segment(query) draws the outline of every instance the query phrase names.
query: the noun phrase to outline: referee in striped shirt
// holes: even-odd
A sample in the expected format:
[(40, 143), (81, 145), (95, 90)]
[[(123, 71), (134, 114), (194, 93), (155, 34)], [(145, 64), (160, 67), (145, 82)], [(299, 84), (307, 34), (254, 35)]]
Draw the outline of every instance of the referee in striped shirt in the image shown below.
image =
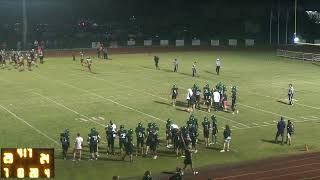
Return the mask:
[(288, 97), (289, 105), (293, 105), (293, 101), (294, 89), (292, 84), (289, 84), (288, 93)]
[(219, 57), (216, 61), (216, 72), (218, 76), (220, 72), (220, 68), (221, 64)]

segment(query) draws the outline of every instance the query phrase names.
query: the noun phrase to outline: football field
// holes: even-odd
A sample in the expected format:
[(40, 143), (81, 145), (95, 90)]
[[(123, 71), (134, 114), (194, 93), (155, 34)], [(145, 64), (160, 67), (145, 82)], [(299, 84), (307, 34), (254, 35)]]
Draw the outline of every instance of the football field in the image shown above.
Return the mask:
[[(320, 150), (319, 136), (320, 120), (320, 64), (277, 58), (274, 51), (197, 51), (195, 52), (175, 52), (143, 54), (111, 54), (109, 61), (93, 59), (92, 73), (80, 65), (79, 60), (73, 62), (71, 57), (49, 57), (44, 64), (30, 71), (26, 70), (21, 72), (16, 69), (0, 69), (0, 147), (50, 147), (55, 148), (55, 175), (58, 180), (80, 179), (78, 180), (110, 179), (114, 174), (123, 177), (141, 177), (146, 170), (150, 170), (155, 175), (165, 171), (172, 171), (178, 166), (183, 167), (183, 158), (176, 159), (174, 151), (165, 148), (165, 123), (168, 118), (180, 126), (185, 125), (190, 113), (186, 111), (186, 99), (187, 89), (197, 83), (201, 88), (208, 83), (212, 88), (220, 81), (227, 85), (229, 102), (231, 98), (231, 86), (236, 85), (238, 89), (237, 106), (239, 114), (224, 112), (216, 112), (219, 129), (219, 144), (206, 149), (204, 145), (202, 132), (200, 130), (199, 152), (193, 156), (194, 160), (194, 166), (201, 174), (201, 167), (261, 159), (272, 156), (279, 156), (302, 152), (306, 143), (312, 151)], [(156, 122), (160, 128), (160, 143), (158, 160), (154, 160), (150, 157), (134, 157), (134, 162), (122, 161), (119, 155), (111, 156), (106, 153), (106, 140), (104, 127), (111, 119), (117, 126), (124, 125), (126, 129), (135, 128), (140, 121), (146, 127), (148, 122)], [(102, 141), (99, 146), (100, 159), (96, 161), (88, 161), (89, 156), (88, 147), (84, 147), (83, 161), (77, 162), (71, 162), (72, 156), (73, 142), (78, 131), (85, 140), (92, 126), (96, 128), (102, 137)], [(282, 115), (286, 120), (292, 120), (295, 126), (295, 132), (292, 146), (272, 144), (276, 131), (276, 124)], [(70, 131), (72, 141), (67, 160), (62, 160), (59, 138), (60, 133), (67, 127)], [(232, 133), (231, 152), (220, 153), (223, 137), (223, 129), (226, 124), (231, 125)], [(176, 107), (171, 106), (170, 91), (174, 83), (179, 89), (178, 103)], [(295, 89), (295, 104), (291, 106), (287, 105), (288, 83), (292, 83)], [(205, 116), (209, 117), (213, 114), (203, 109), (194, 113), (200, 124)], [(221, 72), (218, 77), (215, 72), (215, 58), (221, 58)], [(192, 64), (196, 59), (197, 63), (198, 78), (191, 77), (191, 70)], [(160, 57), (160, 70), (155, 69), (153, 59), (154, 54)], [(173, 58), (179, 58), (179, 69), (177, 73), (173, 72)], [(118, 149), (118, 140), (115, 145)]]

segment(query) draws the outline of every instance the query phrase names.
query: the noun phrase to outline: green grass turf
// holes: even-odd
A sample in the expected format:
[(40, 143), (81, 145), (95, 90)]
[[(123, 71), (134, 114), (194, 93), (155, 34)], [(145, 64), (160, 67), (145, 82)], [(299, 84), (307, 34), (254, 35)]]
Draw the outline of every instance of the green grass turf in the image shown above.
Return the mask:
[[(232, 163), (300, 152), (307, 143), (312, 150), (320, 149), (319, 134), (320, 108), (319, 99), (320, 77), (319, 65), (311, 63), (277, 58), (274, 52), (217, 51), (205, 52), (192, 52), (156, 53), (160, 58), (160, 70), (155, 70), (153, 60), (153, 54), (133, 54), (111, 55), (112, 60), (106, 62), (101, 60), (94, 59), (93, 69), (94, 73), (90, 73), (77, 62), (73, 62), (71, 57), (59, 58), (49, 58), (46, 63), (30, 71), (19, 72), (15, 69), (0, 69), (0, 80), (1, 86), (0, 105), (23, 119), (18, 119), (4, 109), (0, 107), (0, 147), (56, 147), (56, 179), (62, 180), (67, 179), (91, 180), (104, 178), (109, 180), (114, 174), (123, 177), (135, 177), (140, 176), (147, 170), (151, 170), (155, 174), (164, 171), (171, 171), (177, 166), (182, 166), (183, 158), (176, 159), (174, 154), (166, 149), (162, 142), (158, 160), (153, 160), (149, 158), (135, 157), (133, 163), (118, 161), (120, 156), (107, 156), (104, 129), (102, 125), (107, 124), (109, 120), (113, 120), (117, 125), (124, 124), (126, 128), (135, 128), (138, 122), (143, 122), (145, 126), (149, 122), (154, 121), (161, 127), (161, 138), (164, 139), (164, 121), (168, 118), (172, 118), (173, 122), (181, 126), (185, 123), (190, 114), (182, 110), (186, 107), (177, 106), (177, 110), (171, 106), (169, 96), (171, 86), (175, 83), (180, 89), (179, 101), (185, 102), (186, 92), (185, 88), (191, 87), (195, 82), (202, 87), (208, 82), (212, 88), (219, 80), (228, 86), (237, 85), (239, 90), (238, 97), (238, 108), (240, 113), (234, 116), (230, 113), (218, 112), (219, 144), (209, 149), (205, 149), (202, 140), (199, 146), (199, 153), (194, 156), (194, 166), (198, 169), (205, 166)], [(60, 146), (53, 141), (59, 141), (59, 133), (66, 128), (70, 129), (72, 142), (79, 131), (85, 139), (91, 127), (96, 127), (102, 136), (103, 141), (100, 145), (101, 158), (97, 161), (87, 161), (89, 154), (86, 146), (83, 161), (75, 163), (71, 161), (71, 147), (68, 161), (61, 160)], [(274, 121), (278, 121), (281, 114), (295, 122), (296, 133), (293, 138), (293, 146), (282, 146), (269, 143), (274, 138), (276, 125)], [(222, 127), (228, 124), (233, 128), (232, 151), (227, 153), (219, 153), (222, 142)], [(277, 101), (286, 101), (288, 83), (293, 83), (296, 91), (295, 97), (298, 101), (293, 107)], [(220, 76), (215, 75), (215, 60), (218, 56), (222, 59), (222, 67)], [(199, 77), (191, 78), (191, 64), (197, 59)], [(175, 57), (180, 60), (179, 73), (172, 73), (172, 61)], [(103, 116), (106, 120), (78, 121), (82, 116), (93, 117)], [(201, 123), (204, 116), (212, 115), (199, 110), (195, 114)], [(29, 126), (22, 121), (29, 122)]]

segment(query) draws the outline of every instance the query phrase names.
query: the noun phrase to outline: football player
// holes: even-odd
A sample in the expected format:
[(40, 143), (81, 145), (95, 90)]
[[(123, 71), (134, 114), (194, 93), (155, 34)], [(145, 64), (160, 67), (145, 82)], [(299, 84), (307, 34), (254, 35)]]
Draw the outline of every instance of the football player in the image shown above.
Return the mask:
[(144, 149), (145, 133), (145, 129), (142, 124), (141, 121), (136, 128), (135, 133), (136, 131), (137, 142), (136, 155), (137, 157), (140, 149), (140, 151), (142, 156), (146, 155), (144, 153)]
[(100, 138), (99, 133), (95, 130), (97, 129), (93, 128), (90, 131), (89, 135), (88, 133), (88, 142), (90, 150), (91, 156), (90, 160), (94, 160), (93, 159), (97, 160), (99, 155), (98, 154), (98, 145)]
[(83, 51), (80, 51), (80, 60), (81, 66), (83, 66), (84, 60), (84, 55)]
[(87, 68), (88, 68), (90, 72), (92, 72), (91, 69), (92, 61), (90, 57), (88, 57), (86, 58), (86, 62)]
[(132, 144), (133, 138), (133, 130), (131, 129), (129, 129), (127, 134), (126, 135), (125, 146), (125, 150), (126, 152), (123, 157), (122, 160), (125, 160), (125, 156), (126, 158), (127, 154), (130, 158), (130, 162), (133, 162), (133, 154), (132, 156), (133, 150), (133, 142)]
[(205, 142), (205, 146), (208, 147), (209, 145), (209, 135), (210, 127), (210, 123), (207, 117), (204, 117), (204, 121), (202, 123), (203, 129), (203, 133)]
[(171, 90), (172, 105), (175, 107), (176, 101), (176, 99), (178, 95), (178, 89), (176, 85), (174, 84)]
[(122, 154), (122, 150), (123, 151), (125, 147), (126, 139), (127, 132), (124, 128), (124, 125), (120, 125), (120, 129), (117, 133), (119, 138), (119, 144), (120, 154)]
[(62, 145), (62, 156), (64, 160), (66, 160), (67, 154), (68, 149), (70, 145), (69, 132), (68, 128), (67, 130), (66, 128), (64, 132), (60, 134), (60, 141)]
[(112, 153), (110, 154), (114, 155), (114, 147), (115, 135), (115, 131), (114, 133), (112, 125), (107, 125), (105, 128), (106, 132), (107, 142), (108, 150), (108, 154)]
[(171, 127), (172, 123), (170, 119), (168, 119), (166, 123), (166, 140), (167, 146), (165, 147), (170, 148), (171, 145), (170, 144), (172, 141), (172, 129)]
[(217, 144), (217, 139), (218, 129), (216, 116), (214, 114), (211, 116), (212, 124), (212, 143), (209, 144)]

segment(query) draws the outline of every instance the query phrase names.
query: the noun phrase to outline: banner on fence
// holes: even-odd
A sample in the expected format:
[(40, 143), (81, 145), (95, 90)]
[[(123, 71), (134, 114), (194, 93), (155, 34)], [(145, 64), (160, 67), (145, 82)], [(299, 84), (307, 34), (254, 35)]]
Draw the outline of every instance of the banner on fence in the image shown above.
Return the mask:
[(200, 39), (193, 39), (192, 42), (192, 46), (200, 46), (201, 42), (200, 43)]
[(237, 39), (229, 39), (228, 42), (229, 46), (237, 46)]
[(144, 40), (144, 46), (152, 46), (152, 40)]
[(176, 40), (176, 46), (184, 46), (184, 40)]
[(116, 41), (111, 41), (110, 44), (110, 46), (108, 47), (113, 48), (118, 48), (118, 42)]
[(211, 46), (219, 46), (220, 44), (219, 40), (211, 40)]
[(160, 40), (160, 45), (163, 46), (168, 46), (169, 44), (169, 40)]
[(134, 46), (135, 44), (135, 40), (128, 40), (127, 43), (128, 46)]
[(255, 43), (254, 39), (245, 39), (245, 46), (254, 46), (255, 44)]
[(91, 48), (96, 49), (100, 46), (100, 42), (92, 42), (91, 44)]

